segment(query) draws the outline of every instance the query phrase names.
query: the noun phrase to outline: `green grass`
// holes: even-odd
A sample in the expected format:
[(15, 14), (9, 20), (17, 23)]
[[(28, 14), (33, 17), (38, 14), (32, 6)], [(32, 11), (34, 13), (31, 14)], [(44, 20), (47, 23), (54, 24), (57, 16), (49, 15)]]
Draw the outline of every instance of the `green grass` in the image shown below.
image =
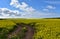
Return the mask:
[(0, 20), (0, 28), (3, 28), (12, 29), (15, 24), (16, 26), (15, 22), (18, 23), (26, 23), (27, 24), (31, 23), (32, 25), (32, 23), (36, 23), (35, 26), (32, 27), (35, 28), (35, 32), (33, 38), (34, 39), (60, 39), (60, 19), (8, 19), (6, 20)]
[(2, 27), (10, 29), (14, 27), (11, 27), (15, 25), (15, 23), (14, 23), (10, 20), (0, 20), (0, 28), (2, 28)]

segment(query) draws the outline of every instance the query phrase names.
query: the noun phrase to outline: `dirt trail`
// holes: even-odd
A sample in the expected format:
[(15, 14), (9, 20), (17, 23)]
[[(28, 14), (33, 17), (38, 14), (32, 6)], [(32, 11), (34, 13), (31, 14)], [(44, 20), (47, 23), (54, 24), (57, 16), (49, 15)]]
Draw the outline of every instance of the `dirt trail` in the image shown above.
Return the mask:
[(25, 33), (25, 37), (22, 39), (32, 39), (34, 34), (34, 32), (33, 28), (28, 25), (20, 24), (22, 25), (18, 25), (18, 26), (12, 33), (8, 34), (8, 39), (12, 38), (10, 37), (16, 35), (17, 34), (22, 30), (22, 26), (25, 26), (27, 28), (27, 32)]
[(25, 38), (23, 39), (32, 39), (34, 34), (34, 32), (33, 28), (29, 27), (31, 26), (26, 26), (26, 27), (28, 30), (25, 35)]
[(11, 36), (13, 36), (19, 33), (22, 29), (22, 27), (18, 25), (17, 24), (18, 27), (12, 32), (8, 34), (8, 39), (11, 39)]

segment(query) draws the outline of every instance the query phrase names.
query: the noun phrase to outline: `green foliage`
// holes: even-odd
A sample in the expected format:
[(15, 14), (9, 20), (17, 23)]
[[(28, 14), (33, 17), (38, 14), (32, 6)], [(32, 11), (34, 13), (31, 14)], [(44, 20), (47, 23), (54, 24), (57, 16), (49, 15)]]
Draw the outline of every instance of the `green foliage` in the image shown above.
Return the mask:
[[(35, 29), (35, 30), (34, 34), (33, 39), (60, 39), (60, 19), (9, 19), (5, 20), (0, 20), (0, 39), (5, 39), (7, 34), (9, 31), (10, 29), (12, 32), (16, 27), (17, 26), (14, 27), (15, 24), (16, 26), (16, 23), (24, 23), (29, 25)], [(18, 32), (22, 34), (19, 34), (12, 38), (11, 39), (15, 38), (13, 39), (15, 39), (19, 38), (17, 39), (22, 38), (23, 38), (25, 34), (24, 33), (28, 30), (24, 27), (21, 32)], [(12, 30), (12, 29), (13, 29), (13, 30)]]
[(23, 39), (25, 36), (25, 34), (27, 31), (26, 27), (23, 27), (21, 31), (16, 35), (12, 36), (11, 39)]
[(22, 33), (23, 31), (24, 33), (28, 31), (27, 30), (26, 27), (23, 27), (22, 29)]
[(12, 29), (9, 29), (9, 31), (10, 33), (14, 31), (17, 27), (15, 24)]
[(9, 31), (7, 30), (9, 29), (4, 28), (0, 28), (0, 39), (7, 39), (7, 35)]

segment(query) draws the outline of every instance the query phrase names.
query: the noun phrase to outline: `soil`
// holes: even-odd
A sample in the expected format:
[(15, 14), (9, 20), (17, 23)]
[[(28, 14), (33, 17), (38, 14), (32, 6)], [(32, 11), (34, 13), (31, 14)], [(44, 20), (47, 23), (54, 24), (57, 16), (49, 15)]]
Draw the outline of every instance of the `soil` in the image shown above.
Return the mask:
[(27, 28), (27, 32), (25, 33), (25, 37), (22, 39), (32, 39), (34, 34), (34, 30), (31, 26), (30, 28), (30, 25), (24, 24), (19, 24), (19, 26), (18, 24), (16, 29), (14, 29), (14, 31), (8, 34), (8, 39), (11, 39), (11, 36), (13, 36), (17, 34), (22, 30), (22, 26), (25, 26)]

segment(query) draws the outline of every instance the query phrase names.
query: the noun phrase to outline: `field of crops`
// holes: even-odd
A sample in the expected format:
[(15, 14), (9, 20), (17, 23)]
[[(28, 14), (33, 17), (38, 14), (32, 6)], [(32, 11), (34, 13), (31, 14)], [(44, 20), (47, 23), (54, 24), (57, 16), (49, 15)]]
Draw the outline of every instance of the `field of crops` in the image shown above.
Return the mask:
[[(4, 20), (0, 20), (0, 39), (7, 39), (7, 34), (12, 30), (10, 29), (14, 29), (14, 27), (16, 24), (17, 23), (22, 23), (30, 25), (34, 25), (30, 27), (33, 27), (34, 29), (34, 34), (33, 39), (60, 39), (60, 19), (6, 19)], [(19, 37), (22, 35), (17, 35), (15, 36), (19, 36), (15, 38), (14, 36), (14, 39), (21, 39)], [(10, 31), (9, 32), (9, 30), (10, 30)], [(23, 34), (24, 34), (24, 33), (23, 32)]]

